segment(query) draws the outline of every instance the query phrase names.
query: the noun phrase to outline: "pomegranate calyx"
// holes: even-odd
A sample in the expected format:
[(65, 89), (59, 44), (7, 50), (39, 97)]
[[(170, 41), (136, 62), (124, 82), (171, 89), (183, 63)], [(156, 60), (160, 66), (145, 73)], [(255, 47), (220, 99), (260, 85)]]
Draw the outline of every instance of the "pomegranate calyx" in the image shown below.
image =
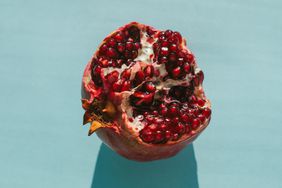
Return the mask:
[(103, 124), (98, 121), (93, 121), (90, 127), (88, 134), (88, 136), (92, 135), (96, 130), (104, 126), (103, 125)]
[(83, 125), (84, 125), (91, 122), (92, 120), (92, 116), (93, 116), (91, 112), (90, 111), (86, 111), (84, 114), (83, 119)]
[(83, 121), (83, 125), (92, 122), (89, 129), (88, 136), (92, 135), (97, 129), (104, 127), (113, 127), (115, 124), (109, 121), (111, 119), (115, 116), (116, 112), (116, 110), (113, 104), (109, 101), (106, 102), (106, 104), (103, 104), (97, 100), (94, 99), (92, 103), (89, 103), (87, 100), (83, 99), (82, 100), (82, 104), (83, 108), (87, 111), (84, 114)]

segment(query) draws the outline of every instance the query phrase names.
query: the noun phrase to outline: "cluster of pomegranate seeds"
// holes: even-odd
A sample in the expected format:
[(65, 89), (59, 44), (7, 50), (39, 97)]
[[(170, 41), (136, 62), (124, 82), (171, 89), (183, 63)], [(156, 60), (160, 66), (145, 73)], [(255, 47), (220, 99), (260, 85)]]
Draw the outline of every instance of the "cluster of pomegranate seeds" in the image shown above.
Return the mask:
[[(124, 31), (120, 31), (115, 34), (103, 44), (100, 48), (99, 52), (99, 56), (107, 59), (110, 58), (113, 60), (122, 60), (135, 59), (138, 55), (138, 51), (141, 47), (140, 40), (140, 31), (137, 27), (133, 26), (131, 26)], [(119, 61), (111, 61), (112, 64), (107, 66), (119, 67), (120, 63), (117, 62)]]
[(193, 91), (192, 87), (176, 86), (173, 87), (169, 90), (168, 95), (164, 95), (164, 101), (159, 101), (157, 100), (153, 101), (153, 95), (156, 90), (154, 86), (153, 88), (151, 82), (147, 82), (142, 88), (150, 88), (148, 89), (143, 89), (143, 96), (140, 95), (138, 90), (138, 96), (135, 92), (131, 101), (133, 106), (135, 106), (134, 111), (134, 117), (139, 119), (145, 126), (140, 132), (140, 137), (144, 142), (157, 144), (161, 143), (165, 143), (170, 140), (174, 141), (179, 139), (184, 134), (192, 134), (192, 130), (196, 130), (201, 124), (206, 122), (210, 117), (211, 113), (210, 109), (204, 106), (206, 101), (199, 99), (192, 95)]
[(154, 98), (154, 94), (156, 90), (156, 88), (153, 82), (149, 81), (147, 82), (146, 82), (135, 91), (130, 97), (130, 101), (132, 106), (143, 108), (152, 105)]
[[(93, 59), (92, 65), (95, 65), (92, 69), (92, 76), (94, 83), (98, 86), (102, 86), (101, 68), (105, 68), (109, 67), (120, 68), (124, 64), (128, 65), (132, 64), (133, 60), (138, 56), (138, 51), (141, 47), (140, 38), (140, 29), (135, 26), (130, 26), (124, 30), (117, 32), (107, 39), (105, 43), (100, 47), (97, 57)], [(127, 90), (131, 88), (129, 83), (123, 83), (117, 83), (115, 87), (115, 91), (123, 91)], [(124, 78), (127, 79), (129, 78)]]
[(158, 41), (154, 45), (154, 51), (156, 55), (156, 60), (157, 60), (159, 64), (165, 64), (165, 66), (170, 78), (175, 79), (182, 79), (188, 74), (192, 71), (192, 65), (190, 65), (194, 63), (194, 56), (185, 49), (184, 50), (180, 44), (182, 41), (182, 37), (180, 33), (178, 32), (174, 32), (170, 30), (165, 30), (167, 31), (160, 32), (158, 36)]

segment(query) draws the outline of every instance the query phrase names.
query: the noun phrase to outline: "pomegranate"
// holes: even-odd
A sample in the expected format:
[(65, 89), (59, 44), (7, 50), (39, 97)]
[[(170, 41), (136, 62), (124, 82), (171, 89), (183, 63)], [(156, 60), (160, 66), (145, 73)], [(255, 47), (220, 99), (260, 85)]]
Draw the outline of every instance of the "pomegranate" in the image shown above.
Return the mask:
[(204, 75), (197, 65), (194, 56), (186, 46), (186, 41), (179, 32), (170, 30), (161, 31), (149, 26), (135, 22), (132, 22), (118, 29), (106, 37), (85, 68), (82, 83), (82, 105), (85, 111), (83, 124), (91, 123), (89, 135), (95, 132), (104, 143), (121, 155), (129, 159), (141, 161), (150, 161), (173, 156), (194, 140), (208, 126), (211, 116), (210, 103), (204, 93), (202, 86)]

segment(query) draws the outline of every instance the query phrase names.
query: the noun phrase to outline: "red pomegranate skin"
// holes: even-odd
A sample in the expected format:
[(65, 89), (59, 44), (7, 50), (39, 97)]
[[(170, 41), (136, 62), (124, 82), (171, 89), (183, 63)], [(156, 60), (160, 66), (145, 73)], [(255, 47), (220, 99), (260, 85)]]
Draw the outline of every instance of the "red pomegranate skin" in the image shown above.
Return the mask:
[[(102, 45), (118, 31), (122, 31), (132, 25), (133, 25), (139, 28), (148, 28), (154, 32), (159, 33), (160, 31), (148, 26), (136, 22), (132, 22), (118, 29), (106, 37), (85, 68), (82, 81), (82, 87), (81, 91), (83, 104), (83, 108), (88, 112), (91, 105), (95, 99), (100, 100), (105, 104), (108, 100), (114, 107), (114, 118), (110, 118), (110, 120), (105, 123), (96, 119), (96, 116), (88, 118), (84, 115), (84, 124), (89, 123), (93, 124), (98, 121), (99, 126), (94, 128), (91, 132), (91, 134), (95, 131), (99, 138), (110, 148), (126, 158), (138, 161), (150, 161), (168, 158), (174, 156), (186, 146), (195, 140), (204, 129), (208, 126), (211, 117), (210, 112), (206, 120), (199, 125), (196, 129), (192, 129), (187, 133), (184, 134), (176, 140), (169, 140), (163, 143), (146, 143), (140, 137), (140, 131), (136, 131), (133, 127), (131, 127), (129, 122), (132, 117), (129, 117), (124, 111), (120, 111), (121, 100), (123, 100), (123, 94), (117, 93), (110, 95), (109, 93), (107, 99), (102, 99), (101, 95), (103, 95), (105, 88), (97, 85), (94, 83), (91, 72), (93, 67), (93, 59), (97, 58), (99, 52), (98, 52)], [(201, 96), (204, 99), (206, 107), (210, 110), (210, 101), (205, 97), (202, 85), (203, 77), (198, 77), (190, 82), (199, 82), (193, 85), (198, 88), (194, 90), (195, 95)], [(182, 38), (182, 46), (187, 49), (186, 44), (186, 40)], [(197, 66), (196, 61), (193, 65)]]

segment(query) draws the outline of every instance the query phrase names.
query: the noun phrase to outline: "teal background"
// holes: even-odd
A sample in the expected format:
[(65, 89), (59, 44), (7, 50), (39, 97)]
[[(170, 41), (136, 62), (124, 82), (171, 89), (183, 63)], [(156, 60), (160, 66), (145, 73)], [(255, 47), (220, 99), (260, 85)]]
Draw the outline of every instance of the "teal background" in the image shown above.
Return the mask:
[[(0, 0), (0, 121), (0, 188), (26, 187), (31, 188), (89, 188), (110, 187), (131, 188), (155, 187), (165, 188), (172, 187), (209, 188), (266, 187), (277, 188), (282, 187), (282, 137), (281, 102), (282, 86), (281, 66), (282, 52), (281, 42), (282, 38), (282, 0), (242, 0), (238, 1), (160, 0), (124, 1), (56, 0), (41, 1), (31, 0)], [(184, 37), (188, 38), (188, 45), (196, 55), (199, 65), (205, 73), (204, 87), (207, 95), (212, 101), (213, 112), (211, 124), (195, 142), (174, 158), (150, 163), (140, 163), (126, 160), (105, 147), (96, 136), (87, 137), (88, 127), (81, 127), (83, 113), (80, 102), (80, 87), (83, 69), (102, 39), (113, 30), (131, 21), (138, 21), (162, 29), (170, 28), (181, 32)]]

